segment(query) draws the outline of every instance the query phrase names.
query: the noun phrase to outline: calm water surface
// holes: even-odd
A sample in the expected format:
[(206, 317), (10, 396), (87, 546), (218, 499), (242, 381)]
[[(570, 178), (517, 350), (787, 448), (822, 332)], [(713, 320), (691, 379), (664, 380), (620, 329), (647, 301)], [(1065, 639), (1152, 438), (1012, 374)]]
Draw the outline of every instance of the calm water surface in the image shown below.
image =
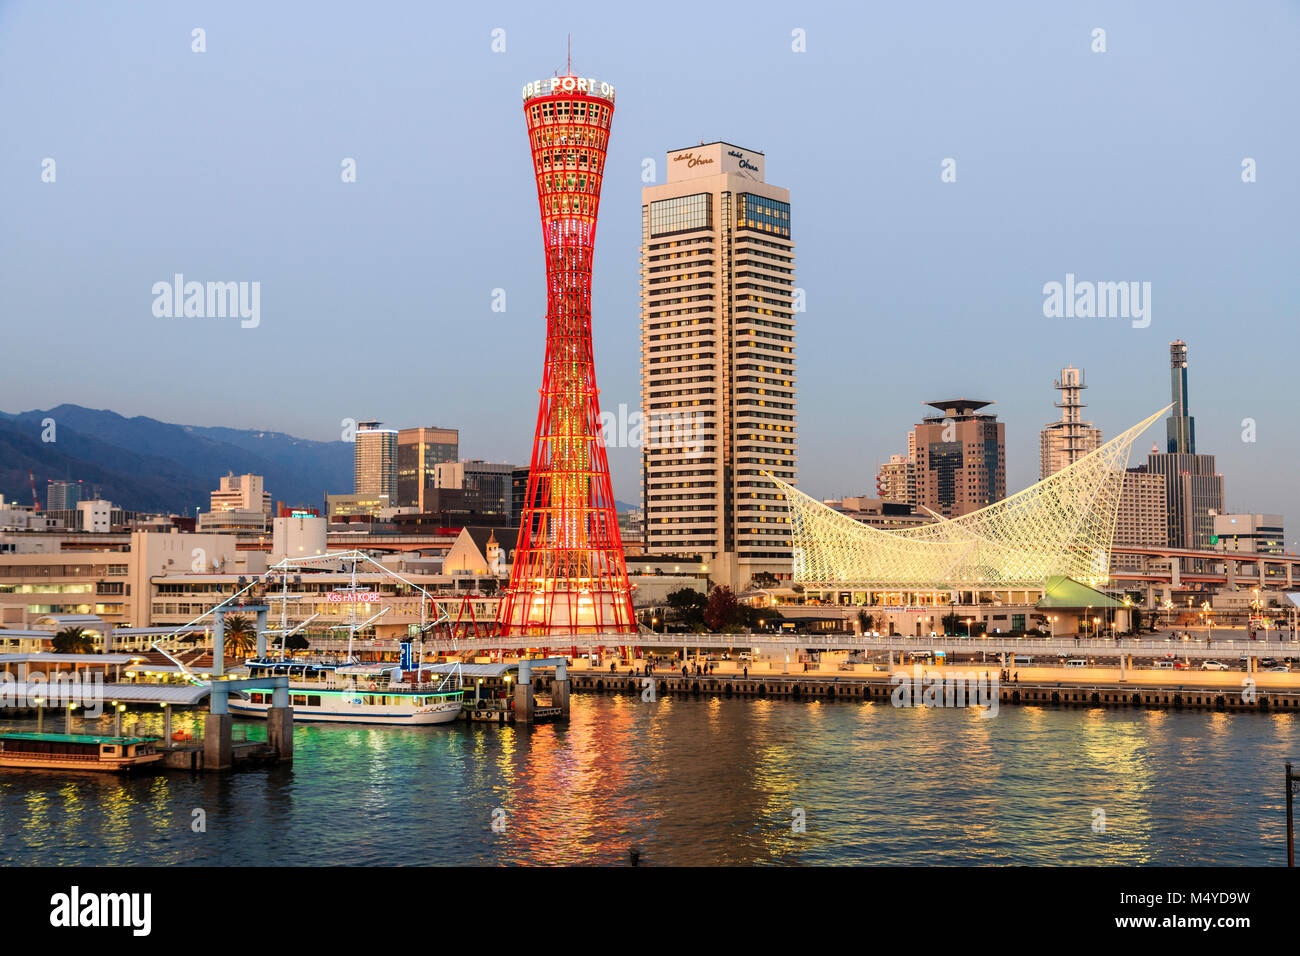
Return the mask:
[[(638, 696), (574, 696), (571, 723), (519, 729), (469, 726), (417, 729), (298, 726), (294, 765), (211, 776), (171, 771), (130, 778), (0, 771), (0, 858), (5, 864), (318, 865), (414, 864), (621, 863), (632, 845), (652, 864), (1281, 864), (1285, 848), (1283, 761), (1300, 758), (1300, 717), (1005, 707), (993, 720), (956, 710), (898, 710), (886, 704), (701, 699), (642, 702)], [(263, 723), (236, 723), (254, 738), (266, 735)], [(196, 808), (206, 812), (206, 833), (191, 829)], [(493, 833), (494, 810), (504, 812), (505, 833)], [(802, 811), (806, 832), (791, 832), (797, 810)], [(1104, 832), (1093, 832), (1097, 809), (1104, 812)]]

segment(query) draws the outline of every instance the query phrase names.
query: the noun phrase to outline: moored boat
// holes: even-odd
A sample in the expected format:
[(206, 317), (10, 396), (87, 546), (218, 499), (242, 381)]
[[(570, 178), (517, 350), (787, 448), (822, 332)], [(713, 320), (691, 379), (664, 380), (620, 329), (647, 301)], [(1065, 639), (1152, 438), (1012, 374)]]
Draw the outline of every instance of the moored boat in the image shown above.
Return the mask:
[[(295, 722), (333, 722), (416, 726), (447, 723), (456, 720), (461, 712), (464, 693), (459, 673), (438, 674), (426, 668), (405, 670), (395, 663), (306, 663), (299, 661), (251, 660), (246, 663), (250, 678), (289, 675), (289, 699)], [(254, 687), (245, 691), (246, 699), (230, 698), (230, 712), (244, 716), (265, 718), (272, 704), (273, 691), (269, 686), (264, 689)]]
[(0, 734), (0, 767), (28, 769), (49, 769), (123, 772), (156, 764), (165, 756), (156, 747), (157, 740), (152, 738), (43, 733), (27, 733), (16, 732)]

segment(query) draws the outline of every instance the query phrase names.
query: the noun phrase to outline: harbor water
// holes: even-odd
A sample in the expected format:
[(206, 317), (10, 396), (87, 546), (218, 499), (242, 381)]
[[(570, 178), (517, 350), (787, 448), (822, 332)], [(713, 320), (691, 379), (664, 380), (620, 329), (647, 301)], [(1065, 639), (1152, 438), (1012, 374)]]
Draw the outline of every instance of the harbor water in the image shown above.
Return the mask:
[[(6, 865), (300, 865), (623, 864), (634, 847), (645, 865), (852, 864), (936, 864), (1281, 865), (1285, 851), (1283, 762), (1300, 757), (1300, 718), (1294, 715), (1014, 707), (983, 719), (975, 709), (896, 709), (886, 703), (834, 703), (712, 698), (643, 700), (638, 696), (596, 696), (574, 695), (571, 722), (527, 727), (471, 725), (413, 728), (300, 725), (295, 730), (295, 763), (215, 775), (168, 771), (128, 777), (0, 770), (0, 859)], [(265, 737), (264, 723), (236, 721), (252, 738)], [(161, 732), (160, 715), (142, 716), (141, 730)], [(194, 716), (177, 714), (175, 728), (186, 728)], [(13, 729), (33, 729), (33, 721), (9, 721)]]

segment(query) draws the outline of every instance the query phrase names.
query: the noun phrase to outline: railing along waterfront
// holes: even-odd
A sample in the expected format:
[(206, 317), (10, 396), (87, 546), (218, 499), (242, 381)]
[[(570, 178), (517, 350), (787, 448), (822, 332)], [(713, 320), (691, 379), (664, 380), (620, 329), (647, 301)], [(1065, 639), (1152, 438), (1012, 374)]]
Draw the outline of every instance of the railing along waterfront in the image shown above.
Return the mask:
[[(1149, 639), (1127, 637), (1109, 638), (920, 636), (882, 636), (831, 634), (644, 634), (635, 635), (591, 635), (549, 639), (551, 648), (561, 650), (576, 647), (581, 652), (632, 645), (643, 648), (744, 650), (751, 648), (802, 651), (854, 650), (917, 653), (940, 651), (957, 654), (998, 653), (1072, 657), (1183, 657), (1206, 659), (1252, 657), (1300, 657), (1300, 641), (1268, 641), (1214, 637), (1207, 643), (1205, 637)], [(425, 639), (425, 651), (462, 652), (535, 648), (542, 639), (536, 636)], [(361, 652), (397, 652), (400, 642), (389, 640), (355, 640), (354, 649)], [(313, 650), (346, 649), (347, 641), (313, 640)]]

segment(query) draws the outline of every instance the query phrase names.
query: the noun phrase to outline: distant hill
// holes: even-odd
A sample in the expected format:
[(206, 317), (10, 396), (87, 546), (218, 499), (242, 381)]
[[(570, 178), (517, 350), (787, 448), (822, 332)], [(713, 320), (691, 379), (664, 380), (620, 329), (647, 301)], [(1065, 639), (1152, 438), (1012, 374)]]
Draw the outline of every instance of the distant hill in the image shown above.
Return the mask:
[[(79, 480), (99, 487), (101, 496), (128, 510), (192, 513), (197, 506), (206, 511), (209, 494), (227, 472), (261, 474), (273, 499), (292, 504), (319, 505), (325, 492), (350, 492), (353, 487), (353, 444), (311, 441), (278, 432), (171, 424), (144, 417), (126, 418), (113, 412), (66, 404), (50, 409), (11, 414), (0, 412), (0, 492), (8, 500), (30, 503), (29, 472), (34, 472), (41, 505), (45, 506), (46, 479)], [(41, 442), (42, 421), (50, 417), (56, 422), (56, 442)]]

